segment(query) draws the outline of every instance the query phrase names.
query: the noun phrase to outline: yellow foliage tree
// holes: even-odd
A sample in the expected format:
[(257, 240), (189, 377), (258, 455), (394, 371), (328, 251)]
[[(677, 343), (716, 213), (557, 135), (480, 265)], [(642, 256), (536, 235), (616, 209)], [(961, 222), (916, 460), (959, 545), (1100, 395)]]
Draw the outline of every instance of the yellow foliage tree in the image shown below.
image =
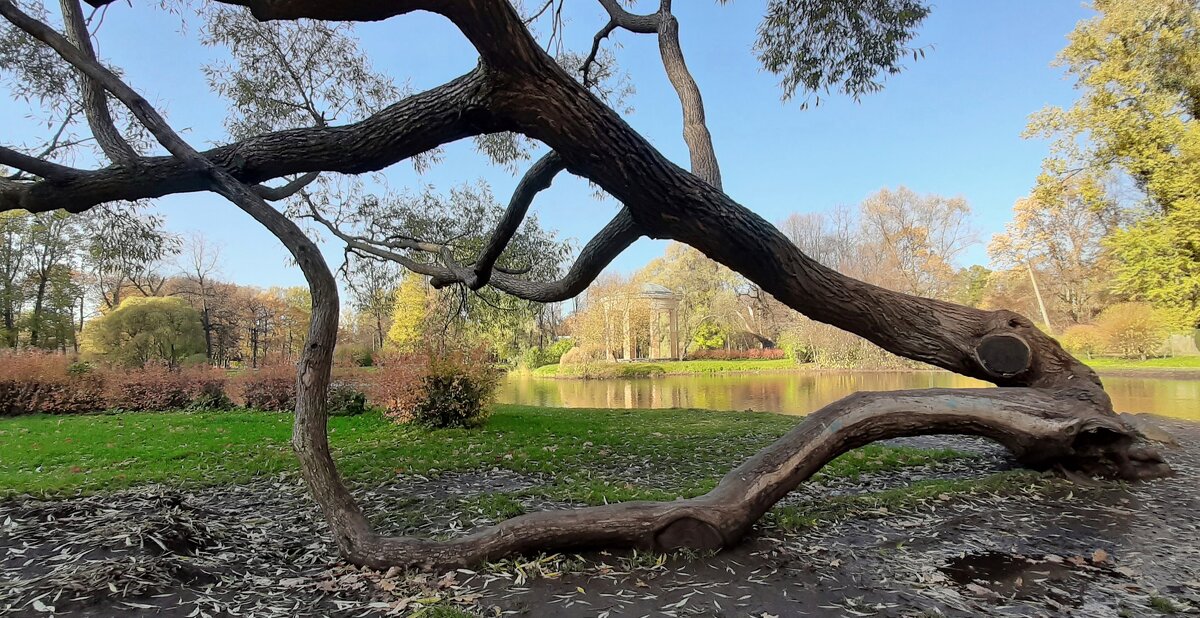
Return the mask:
[(1071, 178), (1096, 186), (1116, 172), (1128, 178), (1141, 195), (1130, 201), (1127, 215), (1132, 221), (1109, 234), (1103, 241), (1115, 261), (1107, 277), (1114, 292), (1132, 300), (1147, 302), (1172, 313), (1172, 319), (1191, 327), (1200, 324), (1200, 4), (1193, 0), (1095, 0), (1096, 16), (1079, 23), (1058, 60), (1075, 80), (1081, 96), (1069, 110), (1051, 106), (1033, 117), (1027, 133), (1032, 136), (1056, 138), (1035, 192), (1055, 194), (1058, 185)]
[(420, 277), (406, 272), (395, 294), (391, 326), (387, 334), (387, 341), (390, 347), (403, 352), (415, 351), (423, 336), (427, 312), (427, 304), (428, 298), (425, 281)]

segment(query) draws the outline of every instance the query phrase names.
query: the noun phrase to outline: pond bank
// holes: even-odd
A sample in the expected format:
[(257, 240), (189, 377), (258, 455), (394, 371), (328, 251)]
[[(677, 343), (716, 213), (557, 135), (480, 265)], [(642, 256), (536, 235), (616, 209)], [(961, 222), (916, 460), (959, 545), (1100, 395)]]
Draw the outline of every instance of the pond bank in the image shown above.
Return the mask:
[[(717, 554), (612, 552), (523, 557), (467, 570), (428, 574), (360, 570), (337, 562), (323, 521), (295, 472), (287, 471), (204, 487), (142, 486), (79, 498), (0, 500), (0, 611), (20, 616), (55, 615), (229, 615), (283, 616), (354, 615), (489, 616), (504, 613), (574, 617), (667, 615), (1080, 616), (1153, 615), (1168, 608), (1192, 612), (1200, 603), (1200, 425), (1160, 419), (1184, 446), (1166, 453), (1178, 473), (1175, 478), (1135, 485), (1107, 483), (1086, 486), (1012, 469), (1008, 455), (988, 441), (926, 435), (854, 452), (782, 502), (738, 548)], [(488, 429), (432, 436), (381, 429), (366, 420), (334, 423), (335, 449), (370, 517), (387, 532), (451, 537), (521, 511), (701, 490), (733, 463), (794, 424), (795, 418), (682, 411), (547, 411), (501, 407)], [(47, 445), (76, 436), (67, 417), (42, 425), (0, 421), (0, 440)], [(155, 437), (153, 427), (125, 414), (125, 429), (110, 427), (109, 439)], [(176, 415), (160, 415), (164, 434), (180, 437)], [(102, 444), (77, 446), (76, 461), (90, 459)], [(174, 469), (206, 461), (182, 450)], [(566, 491), (592, 484), (600, 493)], [(247, 453), (226, 453), (230, 466)], [(534, 455), (545, 458), (546, 467), (527, 461)], [(0, 472), (11, 472), (11, 460), (2, 459)]]
[[(817, 373), (822, 372), (877, 372), (920, 371), (943, 372), (944, 370), (924, 366), (908, 368), (871, 368), (853, 369), (822, 366), (814, 363), (798, 364), (788, 359), (765, 360), (702, 360), (602, 363), (575, 365), (547, 365), (522, 374), (540, 378), (559, 379), (620, 379), (680, 375), (698, 375), (785, 372)], [(1098, 358), (1084, 361), (1102, 376), (1200, 379), (1200, 356), (1141, 360)]]
[[(663, 375), (647, 378), (599, 379), (547, 379), (511, 373), (501, 385), (497, 400), (504, 403), (565, 408), (693, 408), (728, 411), (772, 412), (793, 415), (805, 415), (855, 392), (940, 388), (988, 388), (987, 383), (944, 371), (824, 371), (781, 371), (750, 373), (719, 373), (692, 375)], [(1144, 375), (1125, 376), (1103, 375), (1104, 384), (1118, 411), (1138, 413), (1146, 412), (1200, 421), (1200, 380), (1152, 377)]]

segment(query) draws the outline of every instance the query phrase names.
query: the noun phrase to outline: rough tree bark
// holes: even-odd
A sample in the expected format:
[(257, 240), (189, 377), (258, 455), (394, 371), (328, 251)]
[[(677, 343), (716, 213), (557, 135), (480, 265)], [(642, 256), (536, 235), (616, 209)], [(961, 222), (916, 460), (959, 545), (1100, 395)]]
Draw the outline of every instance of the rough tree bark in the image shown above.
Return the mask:
[[(540, 49), (506, 0), (234, 0), (264, 19), (379, 20), (416, 10), (429, 10), (449, 18), (481, 53), (479, 68), (446, 85), (398, 103), (353, 126), (276, 132), (200, 154), (187, 145), (139, 95), (60, 34), (21, 12), (10, 0), (0, 0), (0, 15), (43, 42), (126, 105), (172, 155), (89, 171), (46, 165), (0, 154), (27, 173), (51, 172), (56, 178), (0, 185), (0, 209), (27, 207), (44, 210), (67, 204), (77, 211), (105, 201), (208, 189), (227, 197), (276, 235), (295, 257), (313, 290), (314, 313), (298, 370), (298, 396), (293, 443), (310, 487), (348, 561), (376, 567), (462, 565), (515, 552), (589, 546), (716, 548), (735, 544), (772, 505), (840, 453), (879, 439), (929, 433), (964, 433), (994, 438), (1032, 468), (1056, 467), (1121, 479), (1153, 478), (1171, 472), (1157, 452), (1142, 444), (1140, 432), (1115, 414), (1097, 376), (1019, 314), (1003, 311), (988, 312), (896, 293), (848, 278), (811, 260), (769, 224), (708, 182), (675, 166)], [(1010, 388), (969, 391), (934, 390), (858, 394), (807, 417), (794, 430), (727, 475), (712, 492), (697, 498), (666, 503), (639, 502), (521, 516), (465, 537), (446, 542), (377, 536), (339, 476), (327, 440), (325, 400), (337, 323), (337, 287), (316, 246), (290, 221), (263, 200), (265, 190), (250, 185), (286, 175), (332, 170), (356, 173), (377, 169), (464, 136), (512, 129), (549, 145), (555, 154), (520, 187), (481, 265), (511, 238), (512, 224), (560, 167), (591, 180), (625, 204), (617, 218), (586, 247), (564, 281), (539, 284), (502, 271), (462, 267), (452, 261), (444, 247), (375, 243), (332, 229), (353, 248), (397, 261), (442, 283), (488, 284), (519, 296), (550, 300), (579, 292), (617, 254), (641, 235), (680, 240), (740, 273), (788, 305), (815, 319), (855, 332), (892, 352)], [(412, 260), (409, 250), (438, 254), (442, 264)]]

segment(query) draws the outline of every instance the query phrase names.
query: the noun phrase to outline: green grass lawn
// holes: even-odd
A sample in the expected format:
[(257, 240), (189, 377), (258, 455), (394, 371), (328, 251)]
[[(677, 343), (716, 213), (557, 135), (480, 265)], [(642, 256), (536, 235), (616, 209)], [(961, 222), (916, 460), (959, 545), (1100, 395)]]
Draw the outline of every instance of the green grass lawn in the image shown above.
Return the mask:
[(531, 374), (539, 377), (590, 378), (596, 379), (613, 378), (648, 377), (656, 375), (672, 375), (772, 371), (795, 369), (803, 367), (792, 360), (787, 358), (763, 360), (709, 360), (659, 361), (652, 363), (595, 363), (584, 365), (565, 365), (553, 364), (534, 369)]
[(1200, 370), (1200, 356), (1175, 356), (1177, 357), (1155, 358), (1143, 360), (1108, 357), (1099, 357), (1083, 360), (1087, 364), (1096, 369), (1136, 369), (1159, 370), (1186, 369)]
[[(547, 498), (591, 504), (634, 499), (665, 499), (697, 495), (710, 489), (729, 469), (791, 428), (801, 418), (763, 413), (735, 413), (692, 410), (617, 410), (547, 409), (499, 404), (483, 428), (471, 430), (432, 430), (390, 423), (375, 413), (331, 419), (329, 436), (342, 472), (352, 484), (379, 484), (401, 473), (435, 474), (446, 471), (490, 470), (494, 467), (525, 473), (541, 473), (551, 480), (535, 490)], [(185, 487), (239, 483), (261, 476), (295, 472), (298, 466), (290, 448), (291, 414), (248, 411), (206, 413), (135, 413), (76, 416), (35, 416), (0, 419), (0, 496), (28, 494), (57, 496), (115, 489), (156, 482)], [(930, 451), (873, 445), (833, 461), (821, 474), (854, 477), (864, 472), (922, 464), (966, 455), (948, 450)], [(507, 514), (514, 509), (512, 501), (499, 494), (485, 508)]]

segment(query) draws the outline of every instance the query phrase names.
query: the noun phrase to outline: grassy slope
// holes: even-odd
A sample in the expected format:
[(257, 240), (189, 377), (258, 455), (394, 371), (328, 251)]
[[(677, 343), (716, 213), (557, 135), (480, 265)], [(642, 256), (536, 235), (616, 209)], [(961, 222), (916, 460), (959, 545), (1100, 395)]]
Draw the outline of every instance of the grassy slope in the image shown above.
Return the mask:
[(1084, 362), (1095, 369), (1133, 369), (1160, 370), (1185, 369), (1200, 370), (1200, 356), (1176, 356), (1178, 357), (1157, 358), (1142, 360), (1105, 357), (1099, 357), (1085, 360)]
[(590, 365), (549, 365), (533, 370), (532, 375), (543, 377), (587, 377), (600, 378), (623, 377), (646, 377), (654, 375), (695, 374), (771, 371), (787, 370), (802, 367), (790, 359), (773, 359), (769, 360), (704, 360), (664, 361), (653, 363), (598, 363)]
[[(331, 441), (343, 473), (353, 483), (375, 484), (394, 478), (397, 473), (435, 474), (439, 471), (501, 468), (526, 473), (544, 473), (553, 480), (536, 490), (547, 498), (595, 504), (632, 499), (668, 499), (699, 494), (711, 488), (729, 468), (791, 428), (800, 418), (762, 413), (742, 414), (688, 410), (609, 410), (545, 409), (501, 404), (483, 429), (435, 431), (391, 424), (375, 414), (331, 420)], [(290, 447), (291, 415), (248, 411), (217, 413), (139, 413), (64, 417), (36, 416), (0, 420), (0, 495), (93, 492), (156, 482), (195, 486), (235, 483), (297, 469)], [(931, 451), (873, 446), (831, 463), (822, 474), (851, 477), (867, 471), (889, 469), (963, 456), (952, 451)], [(505, 496), (496, 495), (488, 510), (506, 511), (512, 504)]]

